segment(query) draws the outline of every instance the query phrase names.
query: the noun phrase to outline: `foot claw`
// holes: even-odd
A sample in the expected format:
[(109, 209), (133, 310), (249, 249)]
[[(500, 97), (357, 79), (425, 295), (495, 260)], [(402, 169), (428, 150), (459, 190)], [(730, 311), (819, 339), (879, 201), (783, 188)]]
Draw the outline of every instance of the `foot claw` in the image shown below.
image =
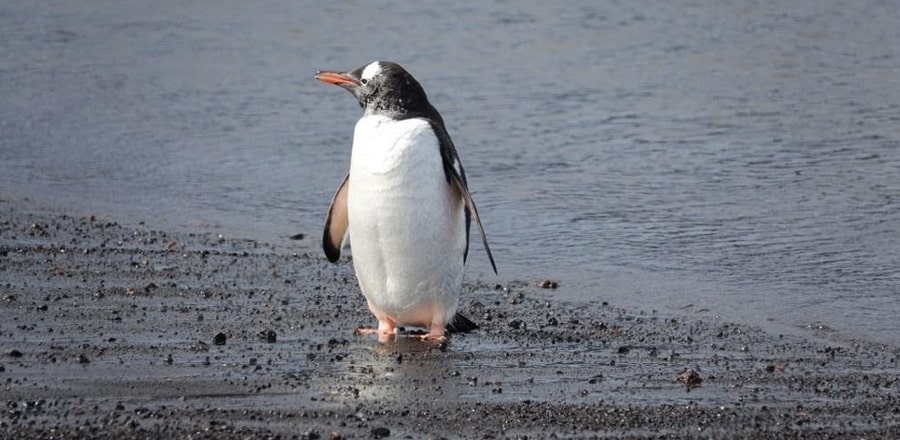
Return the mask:
[(430, 333), (425, 334), (420, 336), (421, 341), (428, 342), (426, 341), (439, 342), (446, 342), (448, 338), (447, 337), (446, 335), (442, 334), (438, 335)]

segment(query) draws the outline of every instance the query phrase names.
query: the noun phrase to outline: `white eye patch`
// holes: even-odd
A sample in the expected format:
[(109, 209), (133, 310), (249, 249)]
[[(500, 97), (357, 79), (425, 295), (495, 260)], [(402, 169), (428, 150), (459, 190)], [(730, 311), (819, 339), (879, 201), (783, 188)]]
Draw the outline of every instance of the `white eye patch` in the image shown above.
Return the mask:
[(377, 76), (381, 73), (382, 68), (380, 63), (376, 61), (366, 66), (363, 71), (361, 75), (361, 79), (367, 81)]

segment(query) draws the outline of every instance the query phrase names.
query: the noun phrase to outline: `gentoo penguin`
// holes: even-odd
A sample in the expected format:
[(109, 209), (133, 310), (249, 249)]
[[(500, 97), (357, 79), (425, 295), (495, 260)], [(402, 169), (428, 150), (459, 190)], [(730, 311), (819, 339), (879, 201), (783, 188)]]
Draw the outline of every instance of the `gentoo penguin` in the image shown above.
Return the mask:
[(348, 233), (352, 242), (353, 262), (358, 281), (370, 309), (378, 321), (378, 329), (359, 329), (364, 334), (377, 333), (380, 342), (387, 342), (396, 335), (398, 326), (414, 326), (428, 329), (425, 340), (445, 340), (445, 331), (470, 331), (478, 326), (457, 312), (468, 245), (470, 223), (473, 216), (493, 270), (497, 271), (476, 207), (468, 190), (464, 170), (440, 114), (430, 103), (421, 85), (401, 66), (393, 62), (377, 61), (349, 72), (318, 71), (315, 79), (347, 89), (355, 96), (364, 112), (355, 127), (349, 171), (333, 198), (324, 229), (323, 248), (329, 261), (336, 262)]

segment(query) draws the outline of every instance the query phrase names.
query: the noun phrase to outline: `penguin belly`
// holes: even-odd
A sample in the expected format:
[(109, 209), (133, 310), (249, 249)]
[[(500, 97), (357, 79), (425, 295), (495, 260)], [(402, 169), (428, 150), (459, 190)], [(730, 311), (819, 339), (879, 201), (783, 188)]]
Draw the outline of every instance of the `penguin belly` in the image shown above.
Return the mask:
[(448, 182), (443, 168), (438, 139), (427, 121), (420, 119), (395, 120), (381, 116), (366, 116), (357, 123), (354, 134), (348, 194), (349, 234), (354, 267), (359, 284), (371, 310), (379, 320), (387, 319), (399, 325), (430, 327), (435, 324), (443, 326), (450, 322), (457, 310), (464, 269), (464, 254), (467, 242), (464, 201)]

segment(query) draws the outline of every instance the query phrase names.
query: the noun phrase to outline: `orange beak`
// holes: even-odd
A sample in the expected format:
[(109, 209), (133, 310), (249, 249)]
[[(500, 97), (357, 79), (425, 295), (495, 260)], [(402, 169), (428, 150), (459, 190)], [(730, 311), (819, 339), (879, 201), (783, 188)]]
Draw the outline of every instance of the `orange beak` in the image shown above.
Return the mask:
[(359, 84), (356, 80), (342, 73), (330, 71), (318, 71), (315, 77), (318, 80), (329, 84), (341, 86), (358, 86)]

